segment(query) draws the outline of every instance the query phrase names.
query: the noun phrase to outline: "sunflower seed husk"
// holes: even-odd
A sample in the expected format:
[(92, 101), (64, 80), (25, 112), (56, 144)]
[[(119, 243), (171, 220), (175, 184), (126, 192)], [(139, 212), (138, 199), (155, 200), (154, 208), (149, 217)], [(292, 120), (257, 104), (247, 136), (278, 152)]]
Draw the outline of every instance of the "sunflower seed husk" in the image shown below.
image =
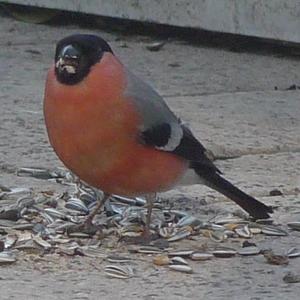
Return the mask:
[(288, 223), (287, 224), (287, 225), (290, 229), (298, 231), (300, 231), (300, 222), (290, 222)]
[(31, 240), (23, 244), (17, 245), (16, 244), (15, 249), (25, 252), (29, 254), (41, 254), (43, 251), (43, 249)]
[(67, 215), (64, 213), (54, 208), (45, 208), (44, 211), (46, 213), (52, 217), (52, 218), (56, 219), (60, 219), (65, 220), (67, 219)]
[(18, 199), (16, 204), (17, 208), (21, 209), (25, 207), (30, 208), (28, 207), (32, 207), (35, 203), (35, 199), (31, 198), (32, 197), (24, 196), (26, 197), (22, 197)]
[(0, 211), (0, 219), (5, 219), (9, 220), (16, 221), (20, 219), (20, 210), (16, 208), (8, 207), (6, 207)]
[(8, 234), (5, 239), (4, 247), (7, 249), (13, 247), (17, 241), (18, 239), (17, 235), (15, 234)]
[(221, 217), (214, 220), (214, 223), (218, 225), (233, 224), (241, 224), (245, 223), (245, 220), (241, 219), (242, 218), (231, 216), (227, 216), (229, 217)]
[(158, 255), (153, 258), (153, 262), (154, 264), (159, 266), (168, 265), (170, 262), (170, 258), (166, 255)]
[(120, 202), (125, 204), (134, 205), (142, 206), (146, 204), (146, 200), (142, 198), (138, 197), (134, 198), (130, 198), (117, 195), (113, 195), (113, 198), (116, 199)]
[(212, 259), (214, 257), (213, 254), (201, 252), (194, 251), (196, 252), (193, 252), (190, 256), (191, 259), (197, 261), (204, 261)]
[(250, 246), (248, 247), (244, 247), (238, 250), (238, 254), (243, 256), (247, 256), (256, 255), (260, 253), (260, 249), (258, 247), (254, 246)]
[(32, 233), (28, 231), (23, 231), (25, 232), (21, 232), (17, 234), (18, 239), (18, 243), (24, 243), (28, 241), (32, 240)]
[(179, 256), (174, 256), (176, 257), (172, 257), (170, 260), (171, 265), (172, 264), (179, 265), (188, 265), (188, 262), (183, 258)]
[(89, 213), (89, 209), (86, 206), (83, 201), (77, 198), (70, 198), (65, 205), (66, 208), (87, 214)]
[(134, 274), (133, 270), (131, 267), (125, 266), (110, 265), (106, 265), (104, 270), (105, 270), (106, 277), (107, 276), (111, 278), (126, 279), (127, 279), (133, 276)]
[(156, 247), (150, 246), (143, 246), (138, 249), (137, 250), (138, 253), (147, 254), (158, 254), (162, 253), (162, 250)]
[(297, 275), (291, 272), (289, 272), (283, 277), (283, 281), (287, 283), (299, 283), (300, 281), (300, 275)]
[(169, 266), (168, 265), (169, 269), (180, 272), (187, 273), (193, 273), (193, 269), (188, 265), (184, 265), (180, 264), (179, 265), (175, 264), (170, 265)]
[(205, 236), (209, 237), (212, 241), (220, 243), (226, 241), (228, 237), (225, 232), (221, 231), (215, 231), (207, 230), (206, 232), (202, 232), (204, 236)]
[(262, 230), (260, 227), (252, 226), (254, 225), (249, 225), (249, 229), (252, 234), (259, 234), (263, 231)]
[(44, 240), (39, 236), (35, 236), (34, 235), (33, 240), (36, 244), (40, 246), (46, 250), (50, 249), (52, 247), (51, 244)]
[(12, 225), (12, 229), (21, 230), (31, 230), (34, 226), (34, 224), (29, 223), (25, 222), (24, 223), (20, 223), (13, 226)]
[(89, 234), (82, 232), (72, 232), (68, 234), (69, 237), (76, 238), (89, 238), (90, 236)]
[(182, 256), (186, 257), (191, 255), (194, 251), (192, 250), (174, 250), (176, 251), (172, 251), (167, 254), (170, 256)]
[(7, 264), (12, 263), (16, 261), (16, 257), (15, 256), (12, 252), (8, 251), (2, 251), (4, 252), (0, 252), (0, 265), (5, 264)]
[(170, 242), (172, 242), (180, 240), (187, 237), (191, 235), (192, 231), (192, 228), (189, 226), (184, 226), (186, 227), (181, 227), (174, 235), (167, 239)]
[(255, 223), (263, 225), (269, 225), (273, 224), (274, 221), (271, 219), (257, 219), (255, 222)]
[(96, 196), (86, 192), (82, 192), (81, 194), (80, 192), (79, 198), (86, 206), (90, 205), (92, 203), (97, 202), (97, 198)]
[(111, 263), (127, 263), (131, 261), (132, 260), (128, 257), (124, 257), (115, 255), (111, 255), (107, 256), (106, 260)]
[(262, 229), (262, 233), (267, 234), (265, 235), (276, 236), (287, 236), (288, 234), (287, 232), (279, 228), (274, 226), (269, 226), (269, 225), (267, 226), (263, 226)]
[(169, 238), (176, 234), (178, 232), (178, 228), (172, 227), (162, 227), (161, 229), (160, 227), (158, 232), (161, 237), (165, 238)]
[(244, 226), (240, 226), (234, 229), (236, 230), (234, 230), (238, 235), (239, 236), (243, 238), (251, 238), (252, 236), (252, 234), (250, 230), (248, 225), (242, 225)]
[(137, 224), (127, 224), (129, 225), (124, 225), (118, 232), (121, 237), (136, 237), (140, 236), (143, 231), (143, 229), (141, 225)]
[(25, 194), (30, 194), (31, 192), (32, 191), (28, 188), (24, 187), (14, 187), (16, 188), (11, 188), (9, 192), (6, 193), (6, 195), (10, 195)]
[(66, 244), (70, 243), (71, 240), (66, 238), (62, 238), (59, 236), (55, 237), (51, 237), (50, 235), (51, 242), (53, 242), (55, 244)]
[(146, 49), (148, 49), (150, 51), (159, 51), (165, 44), (165, 42), (156, 42), (146, 45)]
[[(225, 231), (226, 229), (226, 227), (222, 225), (217, 224), (213, 224), (213, 223), (211, 224), (207, 227), (211, 230), (216, 231)], [(236, 226), (238, 226), (237, 223)]]
[(17, 224), (15, 221), (8, 220), (2, 219), (0, 219), (0, 227), (7, 228), (11, 228)]
[(216, 249), (211, 253), (215, 256), (221, 258), (228, 258), (236, 255), (237, 251), (233, 249), (229, 248), (218, 248)]
[(178, 227), (182, 227), (189, 226), (194, 227), (199, 225), (203, 223), (199, 220), (199, 219), (195, 217), (190, 215), (187, 215), (183, 217), (177, 222), (176, 226)]
[(56, 253), (60, 254), (64, 254), (70, 256), (76, 255), (75, 254), (75, 252), (78, 247), (77, 245), (71, 246), (61, 246), (61, 245), (57, 247), (56, 252)]
[(106, 259), (107, 257), (107, 255), (101, 251), (98, 247), (90, 246), (85, 246), (81, 247), (77, 247), (75, 250), (75, 253), (89, 257), (100, 259)]
[(17, 176), (24, 177), (32, 177), (40, 179), (48, 179), (53, 178), (49, 170), (40, 168), (28, 168), (24, 167), (17, 170)]
[(286, 254), (289, 258), (293, 258), (300, 257), (300, 250), (296, 249), (298, 248), (293, 247), (289, 249)]

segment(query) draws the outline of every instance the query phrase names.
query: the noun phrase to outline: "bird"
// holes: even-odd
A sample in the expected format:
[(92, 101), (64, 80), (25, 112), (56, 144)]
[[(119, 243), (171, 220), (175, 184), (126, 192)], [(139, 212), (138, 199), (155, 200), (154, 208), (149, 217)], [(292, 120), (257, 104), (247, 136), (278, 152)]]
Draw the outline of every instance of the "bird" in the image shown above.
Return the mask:
[(179, 185), (203, 184), (219, 192), (232, 200), (255, 219), (268, 219), (273, 209), (242, 191), (224, 178), (222, 173), (209, 158), (206, 149), (185, 123), (174, 114), (157, 91), (129, 70), (114, 53), (108, 43), (99, 36), (91, 34), (74, 34), (61, 39), (56, 46), (54, 62), (48, 71), (44, 95), (44, 117), (50, 143), (59, 158), (65, 166), (87, 184), (104, 192), (104, 196), (95, 209), (87, 218), (90, 223), (106, 200), (113, 194), (132, 197), (145, 196), (148, 206), (144, 232), (145, 236), (149, 236), (153, 202), (157, 193), (169, 190)]

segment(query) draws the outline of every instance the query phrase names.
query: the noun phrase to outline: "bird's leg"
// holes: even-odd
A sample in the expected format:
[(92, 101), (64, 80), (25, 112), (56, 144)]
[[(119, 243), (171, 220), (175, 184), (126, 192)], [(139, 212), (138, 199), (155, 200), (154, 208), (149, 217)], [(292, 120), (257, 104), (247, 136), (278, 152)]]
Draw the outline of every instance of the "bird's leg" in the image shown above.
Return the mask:
[(156, 193), (151, 193), (153, 194), (149, 194), (146, 196), (147, 206), (147, 212), (145, 228), (144, 227), (143, 237), (146, 239), (150, 239), (150, 233), (151, 217), (152, 213), (153, 205), (156, 199)]
[(85, 222), (85, 224), (91, 225), (93, 220), (93, 219), (97, 213), (98, 213), (102, 206), (103, 206), (110, 196), (110, 194), (108, 194), (104, 193), (103, 197), (99, 200), (98, 198), (97, 200), (98, 202), (96, 206), (93, 211), (89, 214)]

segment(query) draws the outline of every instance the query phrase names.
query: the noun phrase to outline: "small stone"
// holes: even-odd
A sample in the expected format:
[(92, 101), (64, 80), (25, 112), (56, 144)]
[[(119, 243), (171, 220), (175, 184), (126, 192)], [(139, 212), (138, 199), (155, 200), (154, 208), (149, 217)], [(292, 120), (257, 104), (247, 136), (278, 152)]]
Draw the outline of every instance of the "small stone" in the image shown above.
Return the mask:
[(283, 278), (283, 281), (287, 283), (299, 283), (300, 281), (300, 275), (293, 274), (292, 272), (288, 272)]
[(284, 194), (280, 191), (281, 190), (276, 189), (274, 189), (270, 191), (269, 194), (271, 196), (280, 196)]

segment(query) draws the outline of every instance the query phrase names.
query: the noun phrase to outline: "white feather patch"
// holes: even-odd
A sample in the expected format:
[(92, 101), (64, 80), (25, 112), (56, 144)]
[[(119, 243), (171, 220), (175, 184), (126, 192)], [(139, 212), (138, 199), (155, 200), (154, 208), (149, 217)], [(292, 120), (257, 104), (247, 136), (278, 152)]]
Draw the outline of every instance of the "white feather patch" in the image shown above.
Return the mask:
[(167, 144), (161, 147), (156, 147), (157, 149), (165, 151), (172, 151), (176, 149), (176, 148), (180, 143), (183, 136), (183, 131), (181, 127), (177, 124), (176, 123), (174, 124), (170, 124), (171, 128), (171, 134), (167, 143)]

